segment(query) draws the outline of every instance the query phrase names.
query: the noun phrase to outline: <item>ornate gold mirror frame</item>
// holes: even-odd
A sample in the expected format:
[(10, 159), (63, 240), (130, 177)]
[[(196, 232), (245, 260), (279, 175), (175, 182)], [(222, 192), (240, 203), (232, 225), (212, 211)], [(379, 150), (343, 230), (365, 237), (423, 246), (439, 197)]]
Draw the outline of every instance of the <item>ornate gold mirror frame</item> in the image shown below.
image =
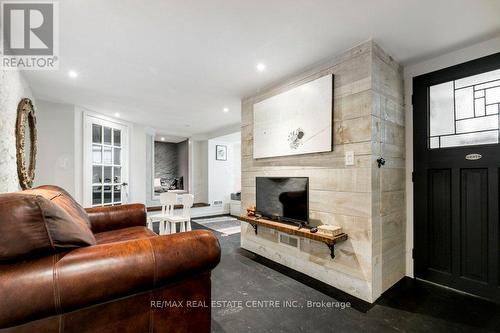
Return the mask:
[[(23, 98), (18, 105), (16, 127), (16, 147), (17, 167), (20, 185), (23, 190), (31, 188), (34, 180), (35, 172), (37, 145), (36, 119), (32, 101), (28, 98)], [(26, 151), (26, 129), (28, 128), (29, 151)], [(27, 157), (29, 157), (29, 161), (27, 161)]]

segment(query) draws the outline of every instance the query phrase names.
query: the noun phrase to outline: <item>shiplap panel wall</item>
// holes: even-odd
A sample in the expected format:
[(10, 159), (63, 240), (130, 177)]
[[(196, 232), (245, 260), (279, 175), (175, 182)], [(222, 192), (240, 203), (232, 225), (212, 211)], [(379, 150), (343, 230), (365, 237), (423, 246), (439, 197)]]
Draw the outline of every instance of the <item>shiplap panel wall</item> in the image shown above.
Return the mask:
[[(278, 234), (272, 230), (260, 227), (258, 236), (244, 222), (241, 237), (242, 247), (309, 275), (367, 301), (374, 301), (382, 290), (382, 280), (386, 286), (396, 279), (400, 270), (394, 243), (400, 241), (392, 236), (400, 223), (399, 212), (385, 207), (398, 197), (404, 184), (404, 177), (393, 178), (393, 174), (404, 173), (404, 162), (400, 156), (404, 149), (404, 140), (397, 142), (402, 129), (402, 90), (392, 91), (392, 85), (403, 84), (399, 66), (388, 57), (373, 42), (369, 41), (351, 49), (343, 54), (304, 73), (242, 101), (242, 211), (255, 204), (255, 176), (310, 176), (310, 216), (314, 223), (340, 225), (349, 235), (349, 239), (336, 247), (336, 258), (332, 261), (328, 248), (325, 244), (301, 238), (299, 249), (292, 249), (278, 242)], [(253, 160), (253, 104), (327, 74), (334, 74), (334, 152)], [(388, 156), (388, 173), (380, 172), (375, 164), (381, 149), (396, 155), (394, 159)], [(345, 151), (355, 151), (355, 166), (345, 166), (344, 158)], [(386, 279), (382, 279), (382, 269), (398, 271)], [(395, 202), (404, 212), (404, 197), (401, 202)], [(393, 93), (399, 95), (387, 102), (386, 94), (391, 97)], [(383, 229), (381, 225), (387, 221), (390, 227)], [(381, 139), (386, 134), (390, 140)], [(384, 244), (382, 234), (387, 236)], [(404, 240), (400, 245), (404, 248)]]
[(405, 273), (405, 226), (406, 222), (405, 183), (405, 132), (403, 78), (402, 67), (387, 55), (378, 45), (374, 44), (372, 54), (372, 87), (373, 109), (373, 154), (378, 154), (386, 159), (386, 165), (380, 169), (372, 167), (373, 191), (373, 216), (372, 220), (373, 238), (373, 262), (374, 266), (373, 287), (373, 292), (376, 297), (402, 278)]

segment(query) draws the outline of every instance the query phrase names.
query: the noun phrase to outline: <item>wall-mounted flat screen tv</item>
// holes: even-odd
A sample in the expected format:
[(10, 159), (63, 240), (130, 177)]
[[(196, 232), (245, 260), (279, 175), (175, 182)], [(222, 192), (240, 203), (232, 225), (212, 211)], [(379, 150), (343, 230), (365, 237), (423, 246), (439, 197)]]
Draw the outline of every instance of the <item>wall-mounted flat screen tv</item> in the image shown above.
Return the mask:
[(256, 177), (256, 213), (271, 219), (302, 224), (307, 224), (309, 219), (308, 194), (308, 189), (309, 177)]

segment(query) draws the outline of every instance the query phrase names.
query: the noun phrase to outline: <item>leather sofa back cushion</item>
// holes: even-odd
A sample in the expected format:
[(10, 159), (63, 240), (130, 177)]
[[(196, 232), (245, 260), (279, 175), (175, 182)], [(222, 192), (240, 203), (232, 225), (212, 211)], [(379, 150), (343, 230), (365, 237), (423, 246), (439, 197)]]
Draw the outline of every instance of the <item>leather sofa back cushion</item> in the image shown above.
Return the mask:
[(89, 228), (78, 223), (66, 212), (54, 203), (41, 196), (23, 193), (0, 194), (0, 261), (9, 261), (39, 255), (47, 255), (61, 250), (97, 244), (95, 238)]
[(90, 221), (88, 216), (83, 207), (78, 204), (65, 190), (57, 186), (49, 185), (39, 186), (39, 187), (28, 190), (23, 191), (22, 193), (44, 196), (43, 197), (51, 201), (69, 214), (75, 222), (80, 224), (82, 228), (86, 228), (90, 229)]

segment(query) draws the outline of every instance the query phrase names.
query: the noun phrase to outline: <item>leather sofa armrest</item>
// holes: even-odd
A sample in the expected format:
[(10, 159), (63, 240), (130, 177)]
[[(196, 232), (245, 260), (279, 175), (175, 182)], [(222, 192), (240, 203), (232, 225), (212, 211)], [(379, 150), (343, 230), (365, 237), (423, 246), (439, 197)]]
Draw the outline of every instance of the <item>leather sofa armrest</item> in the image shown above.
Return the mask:
[(0, 329), (13, 326), (37, 319), (67, 312), (165, 286), (171, 283), (183, 283), (181, 279), (210, 271), (220, 262), (220, 247), (217, 239), (210, 231), (193, 231), (183, 233), (80, 248), (67, 253), (25, 262), (21, 265), (2, 265), (0, 272)]
[(87, 212), (91, 225), (91, 229), (94, 234), (107, 231), (121, 229), (136, 226), (146, 226), (146, 209), (144, 204), (126, 204), (122, 205), (109, 207), (104, 207), (86, 208), (85, 211)]

